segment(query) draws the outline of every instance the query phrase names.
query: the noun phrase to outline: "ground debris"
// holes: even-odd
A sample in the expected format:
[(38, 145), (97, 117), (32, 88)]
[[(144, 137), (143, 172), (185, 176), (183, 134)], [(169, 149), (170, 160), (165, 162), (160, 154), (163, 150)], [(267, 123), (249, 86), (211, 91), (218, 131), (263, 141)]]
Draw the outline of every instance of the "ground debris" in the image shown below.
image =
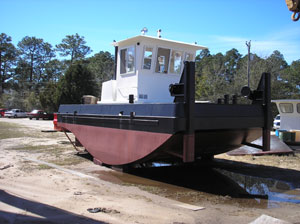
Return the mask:
[(252, 222), (248, 224), (290, 224), (290, 223), (283, 220), (277, 219), (267, 215), (264, 214), (262, 215)]
[(189, 204), (183, 203), (177, 203), (173, 205), (175, 205), (175, 206), (187, 209), (194, 211), (202, 210), (206, 208), (204, 207), (202, 207)]
[(45, 133), (49, 132), (48, 133), (56, 132), (58, 131), (54, 130), (50, 129), (52, 130), (41, 130), (41, 132), (47, 132)]
[(87, 211), (91, 213), (96, 213), (100, 212), (105, 213), (111, 213), (116, 214), (120, 213), (119, 211), (112, 209), (97, 207), (95, 208), (88, 208)]
[(2, 167), (0, 167), (0, 170), (2, 170), (15, 166), (10, 164), (8, 165), (6, 165)]

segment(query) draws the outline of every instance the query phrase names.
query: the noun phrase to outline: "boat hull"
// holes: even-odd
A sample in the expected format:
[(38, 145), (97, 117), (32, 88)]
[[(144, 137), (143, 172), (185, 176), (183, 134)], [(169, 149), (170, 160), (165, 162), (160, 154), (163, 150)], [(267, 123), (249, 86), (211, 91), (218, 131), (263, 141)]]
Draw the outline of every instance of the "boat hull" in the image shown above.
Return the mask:
[(164, 133), (153, 133), (140, 131), (116, 129), (112, 128), (95, 127), (86, 125), (69, 124), (65, 123), (59, 123), (60, 127), (71, 132), (75, 135), (78, 140), (85, 148), (97, 161), (97, 162), (109, 165), (121, 165), (133, 163), (146, 157), (152, 153), (167, 141), (172, 135)]
[(251, 142), (262, 136), (262, 130), (264, 125), (263, 108), (261, 105), (239, 105), (195, 104), (195, 109), (193, 121), (194, 129), (194, 133), (187, 133), (186, 129), (187, 121), (184, 111), (185, 104), (181, 103), (174, 103), (172, 104), (144, 104), (88, 105), (61, 105), (57, 118), (57, 125), (64, 130), (72, 132), (77, 139), (94, 158), (97, 162), (109, 165), (122, 165), (154, 161), (165, 161), (172, 162), (176, 161), (190, 162), (185, 159), (184, 155), (190, 156), (192, 162), (198, 158), (209, 157), (235, 149), (243, 145), (242, 144)]

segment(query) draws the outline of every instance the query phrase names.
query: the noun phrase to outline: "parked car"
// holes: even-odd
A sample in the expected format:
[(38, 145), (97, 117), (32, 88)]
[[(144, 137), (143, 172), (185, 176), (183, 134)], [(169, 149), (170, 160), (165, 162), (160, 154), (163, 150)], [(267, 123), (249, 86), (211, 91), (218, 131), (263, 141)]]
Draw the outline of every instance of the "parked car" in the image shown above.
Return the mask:
[(7, 110), (8, 109), (0, 108), (0, 117), (4, 117), (5, 113)]
[(273, 128), (274, 130), (279, 129), (280, 129), (280, 114), (278, 114), (275, 118), (273, 122)]
[(27, 117), (27, 113), (20, 109), (13, 109), (9, 111), (6, 111), (5, 113), (5, 117), (12, 118), (12, 117), (14, 118), (21, 117), (25, 117), (23, 118)]
[(27, 116), (30, 120), (34, 118), (37, 120), (41, 119), (46, 120), (53, 120), (53, 115), (52, 113), (48, 113), (42, 110), (35, 110), (31, 111), (31, 112), (27, 114)]

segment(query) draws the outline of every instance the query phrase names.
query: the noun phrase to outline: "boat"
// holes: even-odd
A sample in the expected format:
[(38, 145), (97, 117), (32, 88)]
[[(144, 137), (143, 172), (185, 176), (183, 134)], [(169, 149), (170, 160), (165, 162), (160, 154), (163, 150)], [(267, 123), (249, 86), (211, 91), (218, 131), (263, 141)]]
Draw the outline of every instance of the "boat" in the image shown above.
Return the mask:
[[(206, 159), (211, 159), (215, 155), (233, 150), (243, 145), (250, 145), (268, 151), (270, 147), (270, 131), (272, 124), (270, 108), (270, 75), (264, 72), (257, 89), (252, 90), (248, 87), (243, 87), (242, 94), (250, 100), (251, 104), (239, 104), (236, 96), (226, 95), (216, 103), (195, 101), (195, 63), (196, 51), (207, 48), (194, 43), (188, 43), (162, 38), (159, 31), (157, 37), (150, 36), (143, 34), (113, 43), (115, 50), (115, 73), (111, 80), (102, 84), (101, 100), (94, 104), (60, 105), (57, 115), (57, 126), (64, 131), (73, 133), (78, 141), (93, 157), (95, 163), (104, 165), (121, 166), (157, 162), (180, 163), (191, 163)], [(250, 143), (263, 135), (263, 146), (258, 146)]]

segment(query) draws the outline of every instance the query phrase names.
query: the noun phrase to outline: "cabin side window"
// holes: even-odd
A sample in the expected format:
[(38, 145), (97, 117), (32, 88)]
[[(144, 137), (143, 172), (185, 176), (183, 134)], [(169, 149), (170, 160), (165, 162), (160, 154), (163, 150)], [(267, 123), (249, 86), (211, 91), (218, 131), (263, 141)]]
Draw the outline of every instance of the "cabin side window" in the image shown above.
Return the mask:
[(121, 61), (120, 66), (120, 74), (129, 73), (134, 71), (135, 61), (135, 50), (133, 46), (120, 50), (120, 57)]
[(155, 72), (160, 73), (168, 73), (169, 60), (170, 56), (170, 49), (160, 48), (158, 48), (157, 53), (156, 65)]
[(183, 52), (179, 51), (173, 50), (171, 55), (170, 68), (170, 73), (180, 74), (181, 73), (181, 69), (183, 54)]
[(152, 47), (145, 47), (144, 50), (143, 65), (143, 69), (145, 69), (150, 70), (151, 68), (152, 61), (153, 49)]
[(300, 113), (300, 103), (298, 103), (297, 106), (297, 112)]
[(291, 103), (280, 103), (279, 106), (281, 112), (284, 113), (293, 113), (293, 104)]
[(193, 54), (189, 53), (185, 53), (185, 61), (193, 61)]

